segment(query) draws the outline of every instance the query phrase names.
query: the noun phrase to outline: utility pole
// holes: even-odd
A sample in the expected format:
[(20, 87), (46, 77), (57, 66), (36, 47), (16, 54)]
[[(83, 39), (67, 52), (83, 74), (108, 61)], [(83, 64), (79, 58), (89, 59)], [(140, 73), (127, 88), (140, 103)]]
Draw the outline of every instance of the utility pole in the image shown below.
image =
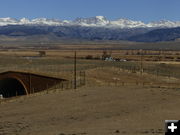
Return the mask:
[(142, 63), (143, 58), (143, 54), (142, 50), (140, 51), (141, 57), (141, 62), (140, 66), (141, 74), (142, 76), (143, 70), (143, 61)]
[(74, 89), (76, 89), (76, 50), (74, 53)]
[(31, 91), (31, 74), (29, 72), (29, 94), (33, 93)]

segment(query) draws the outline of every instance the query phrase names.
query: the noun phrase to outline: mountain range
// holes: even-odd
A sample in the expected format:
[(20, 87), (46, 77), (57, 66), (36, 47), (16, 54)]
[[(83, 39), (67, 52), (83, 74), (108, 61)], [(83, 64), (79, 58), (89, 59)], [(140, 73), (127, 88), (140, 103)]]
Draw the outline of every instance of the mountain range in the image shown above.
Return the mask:
[(171, 21), (165, 20), (153, 22), (145, 23), (141, 21), (134, 21), (126, 19), (119, 19), (111, 21), (102, 16), (95, 16), (97, 17), (83, 18), (78, 18), (72, 21), (66, 20), (50, 19), (42, 18), (38, 18), (30, 20), (25, 18), (20, 19), (8, 18), (0, 18), (0, 36), (17, 37), (26, 37), (38, 35), (43, 35), (49, 37), (53, 35), (53, 39), (74, 39), (97, 40), (125, 40), (129, 41), (148, 42), (153, 42), (166, 41), (175, 40), (180, 37), (180, 21)]
[(127, 19), (119, 19), (111, 21), (111, 20), (106, 19), (106, 17), (102, 16), (95, 16), (97, 17), (83, 18), (78, 18), (72, 21), (66, 20), (51, 19), (43, 18), (38, 18), (30, 20), (26, 18), (18, 19), (20, 20), (16, 19), (7, 17), (8, 18), (0, 18), (0, 26), (15, 25), (38, 25), (45, 26), (43, 25), (50, 26), (77, 26), (96, 27), (104, 27), (127, 28), (149, 28), (164, 27), (169, 28), (176, 27), (180, 27), (180, 21), (174, 21), (164, 20), (145, 23), (141, 21), (134, 21)]

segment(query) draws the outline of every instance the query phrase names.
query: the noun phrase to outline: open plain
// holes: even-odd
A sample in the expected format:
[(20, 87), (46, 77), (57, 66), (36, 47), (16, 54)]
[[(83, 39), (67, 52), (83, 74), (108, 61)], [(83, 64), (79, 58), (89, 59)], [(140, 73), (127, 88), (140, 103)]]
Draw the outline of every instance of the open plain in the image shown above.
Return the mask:
[[(26, 95), (1, 101), (0, 108), (0, 135), (114, 135), (118, 134), (125, 135), (160, 135), (164, 134), (164, 120), (169, 119), (179, 119), (180, 94), (179, 91), (180, 74), (179, 69), (180, 65), (178, 61), (179, 51), (150, 51), (132, 50), (107, 50), (116, 61), (105, 61), (97, 58), (102, 56), (104, 50), (90, 50), (86, 49), (82, 50), (77, 50), (77, 79), (80, 71), (85, 71), (85, 75), (86, 85), (79, 87), (75, 90), (73, 88), (65, 89), (52, 89), (47, 92), (36, 93), (31, 95)], [(1, 72), (13, 70), (14, 71), (23, 71), (58, 77), (73, 81), (74, 52), (72, 48), (64, 50), (19, 50), (15, 49), (9, 50), (0, 50), (1, 61), (0, 70)], [(39, 51), (46, 51), (46, 56), (39, 56)], [(119, 61), (122, 59), (128, 61)]]
[(178, 89), (157, 88), (145, 87), (133, 87), (123, 86), (121, 87), (85, 87), (74, 90), (70, 90), (50, 93), (32, 97), (21, 98), (15, 101), (10, 101), (7, 103), (0, 104), (1, 109), (0, 118), (0, 134), (5, 135), (75, 135), (115, 135), (119, 134), (132, 135), (160, 135), (164, 134), (164, 119), (178, 119), (180, 110), (178, 107), (180, 104), (180, 94)]

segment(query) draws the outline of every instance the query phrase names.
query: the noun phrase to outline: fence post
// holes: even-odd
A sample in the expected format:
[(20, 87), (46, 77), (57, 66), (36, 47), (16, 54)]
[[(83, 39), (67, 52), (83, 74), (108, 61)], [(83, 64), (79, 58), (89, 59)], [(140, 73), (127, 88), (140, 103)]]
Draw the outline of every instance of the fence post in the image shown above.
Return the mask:
[(33, 87), (33, 95), (35, 91)]
[(47, 89), (46, 93), (48, 94), (48, 83), (46, 87), (47, 87)]
[(168, 77), (170, 80), (171, 74), (170, 70), (169, 73)]
[(70, 89), (72, 89), (72, 79), (70, 82)]
[(61, 89), (63, 90), (64, 84), (63, 86), (63, 82), (62, 81)]
[(86, 77), (85, 79), (86, 75), (85, 70), (84, 72), (84, 78), (83, 82), (84, 80), (84, 85), (86, 85)]
[(124, 86), (124, 82), (122, 82), (122, 86)]
[(74, 53), (74, 89), (76, 89), (76, 84), (77, 86), (76, 81), (77, 78), (76, 77), (76, 62), (77, 64), (76, 59), (76, 50)]
[(138, 81), (136, 81), (136, 85), (138, 85)]
[(69, 81), (67, 81), (65, 86), (66, 88), (64, 89), (69, 89)]
[(157, 68), (157, 78), (159, 75), (159, 70)]
[(80, 74), (80, 87), (82, 84), (82, 72), (81, 70), (79, 76)]

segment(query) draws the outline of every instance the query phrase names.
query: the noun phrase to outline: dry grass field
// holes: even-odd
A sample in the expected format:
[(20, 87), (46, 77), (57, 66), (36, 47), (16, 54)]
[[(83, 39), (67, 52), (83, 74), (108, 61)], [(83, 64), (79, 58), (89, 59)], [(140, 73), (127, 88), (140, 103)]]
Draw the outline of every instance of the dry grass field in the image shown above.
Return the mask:
[(38, 96), (18, 99), (18, 100), (6, 103), (0, 105), (1, 109), (0, 118), (0, 134), (5, 135), (115, 135), (119, 134), (124, 135), (160, 135), (164, 134), (164, 119), (178, 119), (180, 110), (176, 107), (180, 105), (180, 95), (178, 89), (155, 88), (147, 87), (132, 87), (128, 86), (114, 87), (93, 87), (85, 87), (75, 90), (62, 91), (54, 93)]
[[(75, 90), (71, 89), (62, 91), (58, 89), (52, 92), (36, 95), (24, 96), (4, 102), (0, 103), (0, 135), (86, 135), (114, 135), (118, 134), (133, 135), (160, 135), (164, 134), (164, 120), (169, 119), (178, 119), (180, 109), (176, 106), (180, 105), (180, 85), (180, 64), (178, 59), (180, 52), (176, 51), (164, 51), (118, 50), (106, 50), (113, 58), (120, 59), (125, 59), (128, 61), (105, 61), (96, 58), (102, 57), (103, 49), (82, 49), (81, 46), (76, 46), (77, 54), (77, 78), (80, 71), (85, 71), (86, 75), (86, 85)], [(0, 72), (8, 71), (10, 70), (31, 72), (45, 75), (59, 77), (73, 81), (74, 51), (72, 47), (57, 50), (31, 49), (13, 49), (0, 51)], [(46, 51), (46, 57), (39, 57), (39, 50)], [(93, 59), (86, 59), (88, 55), (92, 55)]]

